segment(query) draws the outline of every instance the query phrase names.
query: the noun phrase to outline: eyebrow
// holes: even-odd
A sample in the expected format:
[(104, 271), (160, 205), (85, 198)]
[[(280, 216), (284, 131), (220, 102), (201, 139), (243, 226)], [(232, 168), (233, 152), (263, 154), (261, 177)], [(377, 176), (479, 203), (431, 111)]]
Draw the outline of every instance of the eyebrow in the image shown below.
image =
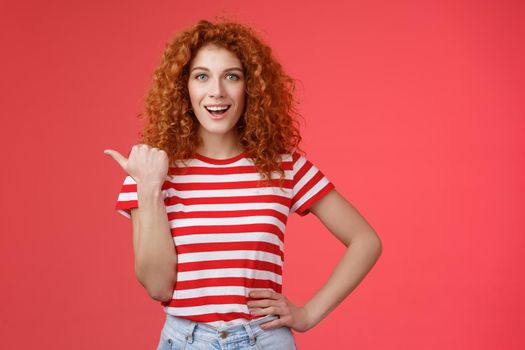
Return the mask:
[[(236, 70), (237, 71), (243, 72), (243, 70), (241, 68), (237, 67), (230, 67), (232, 68), (225, 69), (224, 72)], [(195, 67), (194, 67), (189, 71), (192, 72), (193, 70), (200, 69), (205, 71), (209, 71), (209, 69), (205, 67), (197, 66)]]

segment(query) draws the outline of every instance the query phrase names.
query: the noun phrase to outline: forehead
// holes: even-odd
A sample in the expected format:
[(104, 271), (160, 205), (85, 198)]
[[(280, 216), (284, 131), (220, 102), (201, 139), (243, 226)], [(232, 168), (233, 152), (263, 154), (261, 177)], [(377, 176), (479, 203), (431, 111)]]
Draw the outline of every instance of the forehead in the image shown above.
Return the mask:
[(206, 67), (211, 69), (215, 68), (219, 68), (227, 65), (229, 67), (238, 67), (242, 68), (242, 64), (236, 54), (229, 50), (228, 49), (211, 44), (207, 44), (199, 49), (197, 53), (191, 62), (190, 68), (197, 66), (201, 66)]

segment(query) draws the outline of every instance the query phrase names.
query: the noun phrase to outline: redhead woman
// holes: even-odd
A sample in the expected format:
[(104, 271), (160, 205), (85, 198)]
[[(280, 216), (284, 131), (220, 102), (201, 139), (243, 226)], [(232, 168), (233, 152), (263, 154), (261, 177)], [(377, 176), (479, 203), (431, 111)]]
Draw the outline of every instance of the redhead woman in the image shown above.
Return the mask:
[[(294, 83), (272, 55), (271, 50), (249, 26), (228, 21), (211, 22), (203, 20), (177, 34), (167, 45), (145, 101), (144, 126), (139, 144), (133, 146), (127, 157), (114, 150), (104, 150), (127, 172), (115, 208), (132, 221), (133, 241), (136, 277), (152, 298), (160, 302), (166, 316), (157, 349), (296, 349), (295, 332), (304, 332), (316, 326), (361, 282), (380, 256), (382, 248), (381, 241), (373, 229), (359, 213), (335, 188), (334, 184), (310, 161), (299, 147), (301, 138), (298, 127)], [(282, 276), (286, 222), (293, 213), (303, 216), (312, 212), (347, 249), (327, 281), (307, 303), (299, 306), (282, 294)]]

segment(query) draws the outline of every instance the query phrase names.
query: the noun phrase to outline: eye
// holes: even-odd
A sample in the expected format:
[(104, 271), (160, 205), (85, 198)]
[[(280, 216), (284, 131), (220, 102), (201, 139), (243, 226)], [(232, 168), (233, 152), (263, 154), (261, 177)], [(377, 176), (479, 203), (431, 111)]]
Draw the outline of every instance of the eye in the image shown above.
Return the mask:
[(197, 80), (201, 80), (201, 81), (205, 79), (199, 79), (201, 78), (199, 77), (204, 77), (204, 78), (207, 76), (203, 73), (196, 75), (195, 78)]
[(228, 80), (240, 80), (240, 77), (236, 74), (230, 73), (232, 74), (228, 74), (227, 77), (232, 77), (232, 78)]

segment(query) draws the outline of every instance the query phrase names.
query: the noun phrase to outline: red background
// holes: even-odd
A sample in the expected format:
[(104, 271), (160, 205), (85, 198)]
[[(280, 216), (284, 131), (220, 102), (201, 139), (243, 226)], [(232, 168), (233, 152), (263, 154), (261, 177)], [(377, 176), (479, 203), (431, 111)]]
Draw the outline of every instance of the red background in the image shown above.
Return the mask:
[[(0, 10), (2, 124), (1, 185), (2, 194), (0, 347), (4, 349), (154, 349), (165, 317), (159, 304), (149, 298), (134, 276), (130, 221), (114, 212), (114, 204), (125, 172), (102, 151), (111, 147), (125, 154), (136, 141), (140, 124), (136, 116), (165, 43), (176, 31), (204, 18), (226, 15), (257, 27), (287, 71), (299, 81), (304, 143), (309, 158), (362, 213), (382, 238), (383, 253), (373, 270), (342, 304), (310, 332), (296, 334), (299, 349), (525, 349), (524, 266), (522, 255), (524, 243), (524, 59), (525, 15), (523, 1), (249, 1), (3, 1)], [(300, 306), (322, 286), (343, 252), (343, 247), (313, 215), (303, 218), (293, 215), (288, 224), (283, 293)]]

